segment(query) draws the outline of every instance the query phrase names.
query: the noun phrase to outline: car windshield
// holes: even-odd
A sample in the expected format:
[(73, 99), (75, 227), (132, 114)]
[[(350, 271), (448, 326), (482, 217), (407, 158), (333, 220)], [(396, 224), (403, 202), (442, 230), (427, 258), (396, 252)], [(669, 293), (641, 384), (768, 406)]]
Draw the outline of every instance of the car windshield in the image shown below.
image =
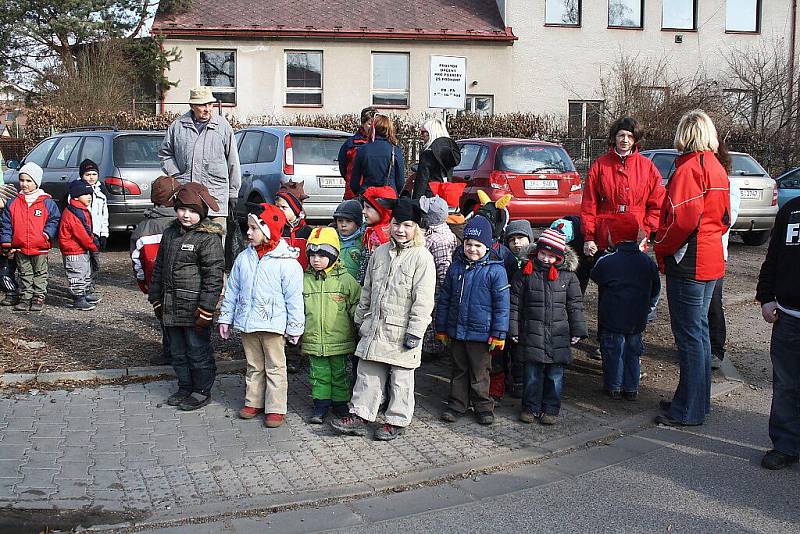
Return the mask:
[(113, 142), (113, 153), (115, 166), (121, 168), (130, 168), (137, 167), (158, 168), (161, 164), (158, 155), (159, 149), (162, 143), (163, 137), (154, 135), (124, 135), (115, 138)]
[(742, 176), (764, 176), (768, 174), (758, 163), (758, 162), (749, 155), (733, 154), (731, 155), (732, 165), (732, 169), (730, 174), (733, 176), (741, 175)]
[(327, 165), (337, 165), (338, 151), (347, 138), (338, 136), (307, 136), (291, 135), (293, 152), (294, 164)]
[(541, 173), (554, 173), (573, 172), (575, 169), (571, 160), (565, 151), (561, 147), (528, 145), (512, 145), (502, 147), (497, 151), (495, 166), (497, 170), (505, 171), (522, 174)]

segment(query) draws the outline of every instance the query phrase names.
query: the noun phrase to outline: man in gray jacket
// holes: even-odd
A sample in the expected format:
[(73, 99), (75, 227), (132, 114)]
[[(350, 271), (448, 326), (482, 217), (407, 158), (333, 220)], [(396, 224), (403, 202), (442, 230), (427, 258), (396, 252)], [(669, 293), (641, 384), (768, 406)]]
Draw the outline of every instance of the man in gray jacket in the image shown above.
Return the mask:
[(213, 106), (216, 101), (209, 87), (198, 87), (190, 91), (190, 110), (175, 120), (168, 129), (159, 152), (163, 172), (182, 183), (197, 182), (206, 186), (211, 194), (218, 202), (219, 210), (210, 212), (208, 216), (225, 230), (225, 218), (230, 208), (235, 205), (240, 187), (241, 179), (239, 158), (233, 129), (223, 116), (213, 113)]

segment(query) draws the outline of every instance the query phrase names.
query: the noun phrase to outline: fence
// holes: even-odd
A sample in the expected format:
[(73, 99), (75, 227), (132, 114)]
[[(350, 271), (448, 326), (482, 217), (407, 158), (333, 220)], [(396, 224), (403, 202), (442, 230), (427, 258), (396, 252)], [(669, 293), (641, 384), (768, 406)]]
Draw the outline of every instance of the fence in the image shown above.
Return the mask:
[(5, 161), (14, 160), (20, 161), (25, 156), (27, 144), (24, 139), (5, 137), (0, 137), (0, 153)]

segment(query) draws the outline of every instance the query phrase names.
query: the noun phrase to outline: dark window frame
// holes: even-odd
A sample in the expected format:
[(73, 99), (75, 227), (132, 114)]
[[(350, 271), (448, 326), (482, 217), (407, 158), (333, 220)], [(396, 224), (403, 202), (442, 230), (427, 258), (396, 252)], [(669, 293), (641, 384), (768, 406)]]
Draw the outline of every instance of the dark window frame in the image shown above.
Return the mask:
[(544, 19), (544, 27), (579, 28), (582, 26), (582, 0), (577, 0), (578, 4), (577, 8), (578, 12), (577, 23), (573, 24), (567, 23), (555, 23), (547, 21), (547, 8), (546, 6), (547, 2), (544, 3), (545, 14)]
[[(370, 101), (372, 106), (381, 109), (409, 109), (411, 102), (411, 53), (408, 51), (385, 51), (381, 50), (377, 51), (373, 50), (370, 53)], [(375, 87), (375, 56), (400, 55), (406, 56), (407, 60), (407, 86), (404, 92), (390, 89), (381, 89)], [(406, 103), (397, 105), (395, 104), (375, 104), (375, 93), (403, 94), (406, 95)]]
[(726, 20), (725, 25), (725, 34), (740, 34), (751, 35), (760, 34), (761, 32), (762, 12), (763, 4), (762, 0), (752, 0), (756, 2), (756, 10), (755, 14), (756, 18), (755, 23), (755, 30), (729, 30), (727, 27), (727, 18), (728, 0), (725, 0), (725, 16)]
[(691, 0), (693, 4), (692, 21), (692, 28), (680, 28), (670, 27), (664, 26), (663, 9), (663, 3), (667, 0), (662, 0), (662, 19), (661, 23), (662, 25), (661, 30), (669, 32), (697, 32), (698, 24), (697, 26), (698, 12), (698, 0)]
[[(321, 108), (324, 104), (324, 51), (317, 49), (284, 49), (284, 70), (285, 80), (284, 87), (284, 107), (298, 107)], [(288, 74), (289, 62), (288, 63), (289, 54), (318, 54), (320, 58), (320, 84), (319, 88), (309, 88), (289, 87), (289, 78)], [(319, 103), (288, 103), (289, 94), (319, 94)]]
[(607, 29), (613, 29), (630, 30), (639, 31), (644, 30), (645, 6), (645, 0), (639, 0), (640, 4), (640, 15), (639, 26), (634, 26), (612, 25), (610, 19), (610, 2), (613, 0), (607, 0)]
[(234, 79), (234, 86), (210, 86), (215, 97), (219, 100), (218, 94), (233, 94), (233, 102), (219, 102), (222, 107), (236, 107), (238, 104), (238, 83), (239, 79), (238, 64), (238, 50), (235, 48), (212, 48), (204, 47), (197, 49), (197, 54), (198, 84), (202, 86), (207, 84), (203, 83), (201, 66), (202, 62), (202, 54), (205, 52), (228, 52), (233, 53), (234, 73), (233, 75)]

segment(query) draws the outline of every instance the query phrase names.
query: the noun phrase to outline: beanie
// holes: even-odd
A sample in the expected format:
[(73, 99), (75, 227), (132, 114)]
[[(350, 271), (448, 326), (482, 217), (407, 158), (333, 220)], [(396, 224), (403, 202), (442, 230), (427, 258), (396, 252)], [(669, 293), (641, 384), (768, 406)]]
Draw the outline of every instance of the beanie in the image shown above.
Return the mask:
[(180, 184), (175, 178), (168, 176), (160, 176), (151, 184), (151, 202), (157, 206), (172, 206), (174, 201), (174, 194), (180, 186)]
[(621, 213), (612, 218), (607, 219), (607, 223), (611, 241), (615, 244), (624, 242), (637, 241), (638, 239), (640, 228), (638, 221), (632, 213)]
[(87, 158), (83, 160), (80, 164), (79, 169), (79, 176), (83, 177), (87, 172), (92, 171), (99, 173), (99, 168), (97, 164), (92, 160)]
[(492, 232), (492, 226), (488, 219), (487, 219), (481, 215), (476, 215), (468, 220), (464, 228), (463, 237), (465, 241), (468, 239), (476, 240), (484, 244), (487, 248), (491, 248), (493, 243)]
[(82, 180), (75, 180), (70, 182), (68, 188), (69, 196), (74, 199), (84, 195), (91, 195), (93, 192), (93, 187), (86, 182)]
[(344, 218), (353, 221), (359, 228), (363, 223), (363, 216), (362, 207), (358, 200), (351, 199), (344, 201), (338, 205), (333, 215), (334, 218)]
[(337, 231), (330, 227), (318, 227), (312, 231), (307, 241), (306, 252), (308, 256), (315, 254), (326, 256), (331, 260), (328, 268), (332, 267), (338, 258), (340, 250), (340, 243)]
[(547, 250), (559, 257), (563, 259), (566, 246), (566, 237), (561, 231), (550, 228), (546, 228), (539, 237), (536, 243), (536, 250)]
[(19, 169), (18, 174), (25, 174), (31, 178), (34, 182), (38, 188), (41, 184), (42, 179), (43, 175), (43, 171), (41, 167), (37, 164), (33, 162), (26, 163)]
[(573, 222), (569, 220), (561, 218), (556, 220), (551, 223), (550, 228), (558, 230), (564, 234), (566, 243), (570, 243), (574, 238), (574, 229)]
[(449, 213), (448, 203), (442, 198), (437, 196), (430, 198), (422, 196), (419, 200), (420, 209), (425, 213), (426, 226), (436, 226), (446, 223)]
[(530, 242), (533, 242), (533, 235), (532, 228), (528, 220), (514, 220), (509, 222), (506, 228), (505, 233), (506, 240), (515, 235), (521, 235), (527, 237)]
[(286, 217), (282, 210), (276, 206), (268, 203), (263, 203), (259, 204), (248, 204), (249, 212), (248, 217), (256, 223), (269, 242), (277, 243), (281, 237), (283, 229), (286, 224)]
[(394, 206), (392, 210), (392, 218), (398, 223), (410, 221), (420, 224), (422, 217), (422, 212), (418, 201), (410, 199), (409, 197), (403, 197), (394, 202)]
[(201, 220), (207, 217), (209, 209), (216, 211), (220, 210), (216, 200), (209, 192), (206, 186), (196, 182), (192, 182), (180, 186), (175, 194), (175, 198), (174, 205), (176, 209), (183, 207), (190, 208), (200, 214)]
[(302, 202), (289, 191), (281, 188), (276, 195), (276, 199), (280, 198), (284, 200), (289, 206), (292, 211), (296, 217), (300, 218), (303, 213), (303, 209)]

